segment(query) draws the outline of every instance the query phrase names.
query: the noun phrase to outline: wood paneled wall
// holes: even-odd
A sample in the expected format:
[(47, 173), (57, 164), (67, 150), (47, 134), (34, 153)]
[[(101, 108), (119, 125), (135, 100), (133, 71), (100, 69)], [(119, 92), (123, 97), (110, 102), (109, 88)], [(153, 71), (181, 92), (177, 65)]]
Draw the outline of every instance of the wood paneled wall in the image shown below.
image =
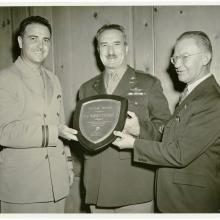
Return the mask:
[(1, 68), (5, 67), (10, 63), (12, 63), (12, 30), (11, 17), (10, 8), (0, 8), (0, 56), (0, 66)]
[(0, 7), (0, 52), (1, 56), (0, 63), (0, 68), (5, 67), (13, 61), (12, 53), (14, 44), (12, 36), (16, 31), (21, 20), (28, 15), (40, 15), (45, 17), (51, 22), (53, 29), (53, 36), (52, 49), (46, 62), (46, 66), (53, 70), (59, 76), (63, 89), (66, 120), (69, 124), (72, 113), (75, 107), (77, 91), (82, 83), (94, 76), (100, 73), (96, 51), (95, 50), (94, 39), (97, 29), (106, 23), (116, 23), (121, 24), (126, 28), (127, 32), (129, 47), (129, 64), (134, 67), (154, 75), (160, 79), (172, 113), (179, 94), (178, 88), (175, 84), (176, 77), (169, 60), (176, 38), (185, 31), (190, 30), (204, 30), (210, 37), (212, 42), (214, 54), (212, 72), (215, 73), (217, 79), (219, 82), (219, 69), (220, 65), (218, 61), (220, 57), (220, 27), (218, 23), (220, 19), (220, 6), (133, 6), (64, 6), (60, 7), (56, 6), (49, 6), (45, 7)]
[(75, 108), (77, 92), (81, 84), (98, 74), (100, 74), (99, 61), (94, 43), (94, 38), (97, 30), (105, 23), (117, 23), (122, 25), (126, 28), (129, 47), (129, 55), (128, 60), (130, 65), (137, 69), (142, 70), (155, 76), (160, 79), (172, 113), (178, 99), (180, 87), (174, 70), (169, 60), (172, 53), (173, 46), (177, 37), (185, 31), (192, 30), (201, 30), (206, 32), (212, 41), (214, 57), (213, 58), (212, 71), (219, 82), (220, 54), (220, 6), (119, 6), (48, 6), (46, 7), (0, 7), (0, 68), (3, 68), (13, 62), (14, 34), (21, 20), (30, 15), (40, 15), (45, 17), (52, 23), (53, 32), (52, 49), (45, 65), (56, 73), (60, 79), (63, 91), (66, 122), (71, 124), (71, 115)]
[(154, 34), (155, 46), (154, 50), (155, 64), (155, 71), (156, 75), (162, 82), (165, 94), (169, 102), (170, 108), (173, 111), (179, 96), (178, 87), (176, 80), (176, 76), (175, 72), (169, 62), (169, 60), (175, 41), (183, 32), (193, 30), (199, 30), (203, 31), (208, 34), (212, 43), (213, 49), (213, 58), (211, 72), (215, 75), (217, 80), (219, 81), (220, 66), (220, 62), (218, 62), (220, 59), (220, 27), (219, 23), (220, 17), (220, 6), (158, 6), (160, 7), (155, 7), (153, 11), (154, 15)]

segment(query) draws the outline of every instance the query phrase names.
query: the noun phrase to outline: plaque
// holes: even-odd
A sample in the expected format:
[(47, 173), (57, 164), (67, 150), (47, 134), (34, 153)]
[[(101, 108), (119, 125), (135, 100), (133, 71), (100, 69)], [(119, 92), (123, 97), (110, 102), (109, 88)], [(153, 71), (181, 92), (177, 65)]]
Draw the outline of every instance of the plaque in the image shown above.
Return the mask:
[(117, 138), (113, 133), (114, 130), (122, 131), (124, 127), (127, 115), (128, 103), (127, 99), (120, 96), (112, 95), (96, 95), (80, 100), (77, 104), (74, 116), (73, 126), (78, 132), (77, 136), (80, 143), (86, 150), (93, 152), (101, 150), (105, 148), (112, 142)]

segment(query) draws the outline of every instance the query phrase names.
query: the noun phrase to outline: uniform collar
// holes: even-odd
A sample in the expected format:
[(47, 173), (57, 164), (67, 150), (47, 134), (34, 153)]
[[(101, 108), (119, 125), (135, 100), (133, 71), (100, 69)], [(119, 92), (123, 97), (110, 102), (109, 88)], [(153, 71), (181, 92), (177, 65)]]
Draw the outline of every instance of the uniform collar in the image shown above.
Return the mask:
[(28, 78), (42, 77), (40, 73), (45, 71), (45, 69), (42, 65), (40, 68), (40, 72), (38, 69), (31, 67), (19, 56), (15, 62), (15, 64), (20, 71), (23, 77)]
[[(121, 78), (121, 79), (118, 84), (114, 92), (113, 91), (113, 95), (116, 94), (118, 95), (123, 94), (129, 90), (131, 85), (130, 86), (130, 82), (134, 77), (135, 79), (135, 73), (134, 69), (129, 66), (127, 66), (127, 68), (125, 72)], [(104, 72), (98, 76), (95, 81), (93, 85), (93, 87), (99, 95), (100, 94), (106, 94), (106, 92), (104, 82)]]

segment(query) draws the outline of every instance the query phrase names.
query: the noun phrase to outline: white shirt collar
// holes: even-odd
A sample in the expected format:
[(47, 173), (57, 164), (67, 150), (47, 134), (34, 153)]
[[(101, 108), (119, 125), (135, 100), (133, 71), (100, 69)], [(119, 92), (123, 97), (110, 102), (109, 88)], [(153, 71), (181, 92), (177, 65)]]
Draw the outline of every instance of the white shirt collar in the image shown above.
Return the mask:
[(212, 75), (213, 74), (209, 73), (208, 74), (196, 81), (190, 84), (187, 84), (188, 91), (187, 94), (191, 93), (194, 88), (195, 90), (196, 85), (197, 86), (206, 79)]

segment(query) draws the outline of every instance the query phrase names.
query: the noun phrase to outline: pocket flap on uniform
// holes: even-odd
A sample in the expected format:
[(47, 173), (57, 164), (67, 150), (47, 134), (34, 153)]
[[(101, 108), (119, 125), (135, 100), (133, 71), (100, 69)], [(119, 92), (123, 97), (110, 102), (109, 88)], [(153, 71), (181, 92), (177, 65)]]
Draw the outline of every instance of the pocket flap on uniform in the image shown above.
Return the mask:
[(132, 156), (130, 151), (121, 151), (119, 154), (120, 159), (123, 159), (121, 160), (126, 159), (131, 159), (131, 155)]
[(202, 187), (206, 187), (207, 183), (206, 182), (206, 177), (203, 175), (194, 174), (190, 173), (177, 172), (174, 174), (174, 178), (173, 182), (178, 184), (189, 185), (197, 186)]

